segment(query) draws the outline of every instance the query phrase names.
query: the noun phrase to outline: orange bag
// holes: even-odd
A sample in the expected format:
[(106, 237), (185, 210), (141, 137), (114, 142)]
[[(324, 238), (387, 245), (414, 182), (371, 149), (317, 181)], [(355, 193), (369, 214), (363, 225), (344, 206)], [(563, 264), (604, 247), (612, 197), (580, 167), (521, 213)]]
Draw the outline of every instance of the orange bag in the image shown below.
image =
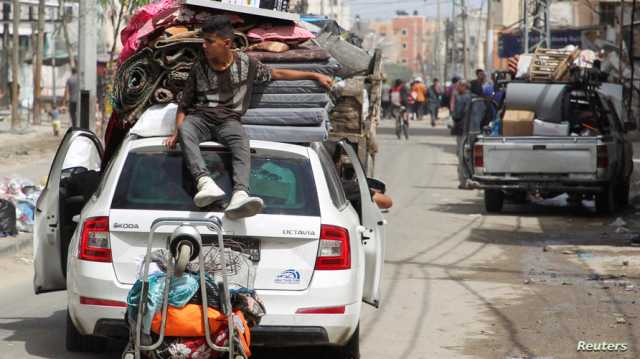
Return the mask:
[[(165, 336), (178, 337), (201, 337), (205, 335), (204, 328), (202, 321), (202, 305), (188, 304), (184, 308), (179, 308), (169, 306), (167, 310), (167, 318), (165, 330)], [(208, 320), (211, 334), (217, 333), (226, 323), (226, 318), (224, 314), (212, 308), (208, 308)], [(161, 312), (157, 312), (153, 319), (151, 328), (154, 333), (159, 334), (161, 325)]]
[(244, 316), (242, 312), (238, 310), (238, 311), (233, 312), (240, 321), (242, 326), (243, 327), (239, 328), (240, 323), (236, 323), (235, 328), (239, 333), (240, 342), (242, 346), (247, 357), (251, 357), (250, 345), (251, 341), (251, 337), (250, 330)]

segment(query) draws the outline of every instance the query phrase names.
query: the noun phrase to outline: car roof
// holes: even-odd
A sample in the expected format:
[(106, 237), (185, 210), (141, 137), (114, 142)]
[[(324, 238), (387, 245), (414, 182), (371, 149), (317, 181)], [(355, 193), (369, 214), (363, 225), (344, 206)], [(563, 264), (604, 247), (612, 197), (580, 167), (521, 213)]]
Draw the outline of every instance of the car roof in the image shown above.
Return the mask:
[[(309, 158), (309, 148), (306, 146), (278, 142), (268, 141), (250, 140), (250, 147), (254, 149), (258, 149), (278, 151), (292, 153)], [(141, 138), (132, 136), (129, 138), (130, 144), (130, 150), (138, 149), (148, 147), (152, 147), (163, 146), (163, 143), (166, 137), (157, 137)], [(210, 141), (201, 143), (201, 146), (208, 147), (224, 147), (220, 143)]]

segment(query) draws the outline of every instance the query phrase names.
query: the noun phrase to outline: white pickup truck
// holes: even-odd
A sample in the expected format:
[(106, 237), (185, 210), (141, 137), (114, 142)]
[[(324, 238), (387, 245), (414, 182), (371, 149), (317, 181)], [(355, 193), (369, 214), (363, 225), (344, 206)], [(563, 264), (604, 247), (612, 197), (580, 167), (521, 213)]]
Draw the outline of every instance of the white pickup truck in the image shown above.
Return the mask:
[[(564, 122), (569, 128), (566, 135), (554, 136), (491, 136), (472, 131), (466, 131), (467, 135), (465, 162), (471, 178), (477, 187), (484, 190), (485, 207), (488, 212), (501, 212), (506, 197), (521, 202), (526, 201), (528, 193), (537, 193), (545, 198), (568, 192), (574, 201), (595, 198), (598, 213), (609, 213), (628, 204), (630, 179), (633, 168), (631, 143), (625, 138), (625, 134), (632, 126), (624, 121), (625, 115), (622, 103), (622, 91), (620, 85), (604, 84), (598, 87), (586, 88), (568, 83), (513, 83), (507, 85), (505, 105), (506, 109), (527, 110), (535, 112), (536, 118), (557, 123)], [(473, 116), (478, 117), (473, 111), (486, 109), (488, 105), (477, 99), (472, 104), (467, 124)]]

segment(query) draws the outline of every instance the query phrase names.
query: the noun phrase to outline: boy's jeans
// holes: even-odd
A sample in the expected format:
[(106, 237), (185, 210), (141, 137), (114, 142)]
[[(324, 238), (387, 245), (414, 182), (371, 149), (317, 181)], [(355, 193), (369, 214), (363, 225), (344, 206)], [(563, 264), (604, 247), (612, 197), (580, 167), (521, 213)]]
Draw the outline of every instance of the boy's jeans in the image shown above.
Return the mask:
[(185, 119), (179, 131), (179, 139), (186, 165), (196, 182), (201, 176), (210, 176), (199, 147), (200, 143), (208, 141), (214, 141), (218, 142), (230, 150), (232, 155), (233, 179), (234, 186), (233, 191), (244, 191), (248, 192), (250, 171), (250, 147), (248, 138), (240, 121), (235, 119), (227, 119), (218, 121), (199, 115), (189, 114)]

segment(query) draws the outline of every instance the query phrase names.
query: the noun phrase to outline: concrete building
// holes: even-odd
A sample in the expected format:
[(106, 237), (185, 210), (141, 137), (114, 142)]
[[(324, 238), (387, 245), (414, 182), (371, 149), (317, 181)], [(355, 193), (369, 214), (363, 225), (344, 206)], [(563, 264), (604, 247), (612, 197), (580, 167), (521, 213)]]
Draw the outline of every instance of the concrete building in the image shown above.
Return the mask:
[(417, 74), (422, 74), (424, 71), (424, 64), (427, 59), (426, 52), (426, 47), (427, 43), (425, 39), (426, 25), (426, 19), (422, 16), (397, 16), (392, 21), (392, 28), (395, 36), (400, 46), (398, 56), (398, 63), (407, 67)]
[(326, 16), (336, 20), (340, 26), (350, 31), (352, 27), (352, 22), (351, 9), (347, 0), (306, 0), (306, 12), (309, 14)]

